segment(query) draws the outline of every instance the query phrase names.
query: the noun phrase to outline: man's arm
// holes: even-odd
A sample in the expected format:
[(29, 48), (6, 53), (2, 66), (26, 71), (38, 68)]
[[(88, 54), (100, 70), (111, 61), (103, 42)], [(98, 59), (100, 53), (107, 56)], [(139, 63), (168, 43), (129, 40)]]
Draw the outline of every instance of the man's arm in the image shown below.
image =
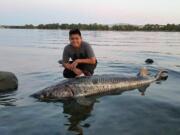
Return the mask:
[(78, 59), (77, 62), (79, 64), (96, 64), (96, 58), (93, 50), (91, 46), (91, 44), (90, 46), (87, 42), (85, 46), (86, 55), (89, 57), (85, 59)]
[(96, 64), (96, 58), (94, 57), (90, 58), (84, 59), (78, 59), (74, 61), (74, 62), (70, 64), (71, 63), (63, 63), (63, 67), (64, 67), (70, 70), (74, 70), (72, 69), (74, 68), (79, 64)]
[(77, 63), (78, 64), (96, 64), (96, 57), (92, 57), (92, 58), (83, 59), (79, 59), (75, 60)]
[(97, 60), (96, 62), (96, 58), (93, 50), (91, 46), (92, 45), (86, 44), (85, 49), (86, 53), (88, 57), (89, 58), (83, 59), (78, 59), (74, 61), (72, 65), (74, 66), (72, 67), (75, 67), (79, 64), (96, 64)]
[(62, 63), (63, 67), (68, 69), (71, 70), (72, 70), (73, 66), (70, 66), (72, 65), (68, 63), (69, 61), (69, 55), (68, 51), (68, 47), (67, 45), (64, 49), (62, 59)]
[(63, 67), (67, 69), (72, 70), (74, 67), (73, 68), (72, 64), (67, 63), (63, 63)]

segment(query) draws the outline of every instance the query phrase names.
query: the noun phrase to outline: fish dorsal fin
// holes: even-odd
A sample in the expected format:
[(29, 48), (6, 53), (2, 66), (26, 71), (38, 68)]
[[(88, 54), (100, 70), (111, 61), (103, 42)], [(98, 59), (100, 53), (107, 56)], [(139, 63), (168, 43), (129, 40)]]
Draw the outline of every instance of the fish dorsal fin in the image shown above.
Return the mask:
[(137, 75), (138, 76), (144, 77), (148, 76), (149, 73), (147, 68), (143, 67), (143, 69), (142, 67)]

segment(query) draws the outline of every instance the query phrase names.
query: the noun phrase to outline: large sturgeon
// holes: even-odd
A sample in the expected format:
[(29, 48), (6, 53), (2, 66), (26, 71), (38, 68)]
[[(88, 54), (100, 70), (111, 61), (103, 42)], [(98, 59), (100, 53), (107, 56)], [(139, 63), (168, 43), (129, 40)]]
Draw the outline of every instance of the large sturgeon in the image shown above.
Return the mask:
[(154, 76), (150, 76), (148, 75), (148, 71), (146, 68), (142, 68), (138, 74), (137, 76), (108, 75), (96, 75), (88, 77), (80, 77), (63, 81), (57, 84), (44, 89), (32, 95), (32, 96), (41, 100), (61, 100), (71, 98), (85, 97), (95, 95), (108, 94), (112, 94), (116, 92), (126, 91), (134, 89), (139, 89), (148, 87), (151, 83), (156, 81), (160, 79), (163, 75), (165, 73), (167, 73), (167, 71), (161, 70)]

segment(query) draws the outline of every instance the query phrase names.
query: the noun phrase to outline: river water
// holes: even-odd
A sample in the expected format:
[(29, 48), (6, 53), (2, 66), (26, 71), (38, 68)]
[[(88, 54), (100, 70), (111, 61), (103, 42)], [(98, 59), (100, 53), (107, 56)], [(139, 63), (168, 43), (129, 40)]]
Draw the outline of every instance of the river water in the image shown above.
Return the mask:
[[(180, 33), (170, 32), (123, 32), (101, 31), (82, 31), (83, 39), (91, 44), (94, 50), (98, 60), (98, 65), (94, 74), (115, 74), (136, 75), (141, 67), (147, 67), (153, 75), (160, 69), (167, 69), (169, 73), (168, 80), (160, 83), (155, 83), (148, 87), (143, 97), (138, 90), (129, 91), (118, 95), (104, 96), (98, 98), (92, 104), (84, 106), (74, 101), (63, 102), (41, 102), (33, 99), (30, 95), (46, 87), (63, 80), (62, 72), (63, 68), (56, 62), (61, 59), (63, 48), (68, 42), (68, 31), (58, 30), (38, 30), (6, 29), (0, 29), (0, 70), (14, 72), (17, 76), (19, 80), (19, 86), (18, 90), (13, 92), (0, 94), (0, 135), (75, 135), (77, 134), (82, 135), (117, 135), (121, 134), (126, 135), (180, 135), (180, 44)], [(144, 61), (148, 58), (152, 58), (155, 62), (151, 65), (146, 65)]]

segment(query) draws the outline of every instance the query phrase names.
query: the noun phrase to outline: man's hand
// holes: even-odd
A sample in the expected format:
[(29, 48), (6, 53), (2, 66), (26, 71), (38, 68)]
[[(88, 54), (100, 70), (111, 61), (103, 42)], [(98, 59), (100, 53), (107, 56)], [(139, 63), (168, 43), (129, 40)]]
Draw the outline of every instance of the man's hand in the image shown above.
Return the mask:
[(79, 62), (78, 58), (77, 61), (76, 59), (73, 63), (69, 64), (71, 63), (64, 63), (63, 66), (68, 69), (71, 70), (72, 70), (77, 67), (77, 66)]
[(83, 73), (80, 69), (76, 68), (75, 67), (72, 71), (78, 76), (79, 76)]
[(74, 69), (73, 68), (72, 64), (66, 63), (64, 63), (63, 66), (68, 69), (70, 70)]
[(75, 60), (71, 65), (72, 69), (76, 68), (76, 67), (78, 64), (77, 60)]

